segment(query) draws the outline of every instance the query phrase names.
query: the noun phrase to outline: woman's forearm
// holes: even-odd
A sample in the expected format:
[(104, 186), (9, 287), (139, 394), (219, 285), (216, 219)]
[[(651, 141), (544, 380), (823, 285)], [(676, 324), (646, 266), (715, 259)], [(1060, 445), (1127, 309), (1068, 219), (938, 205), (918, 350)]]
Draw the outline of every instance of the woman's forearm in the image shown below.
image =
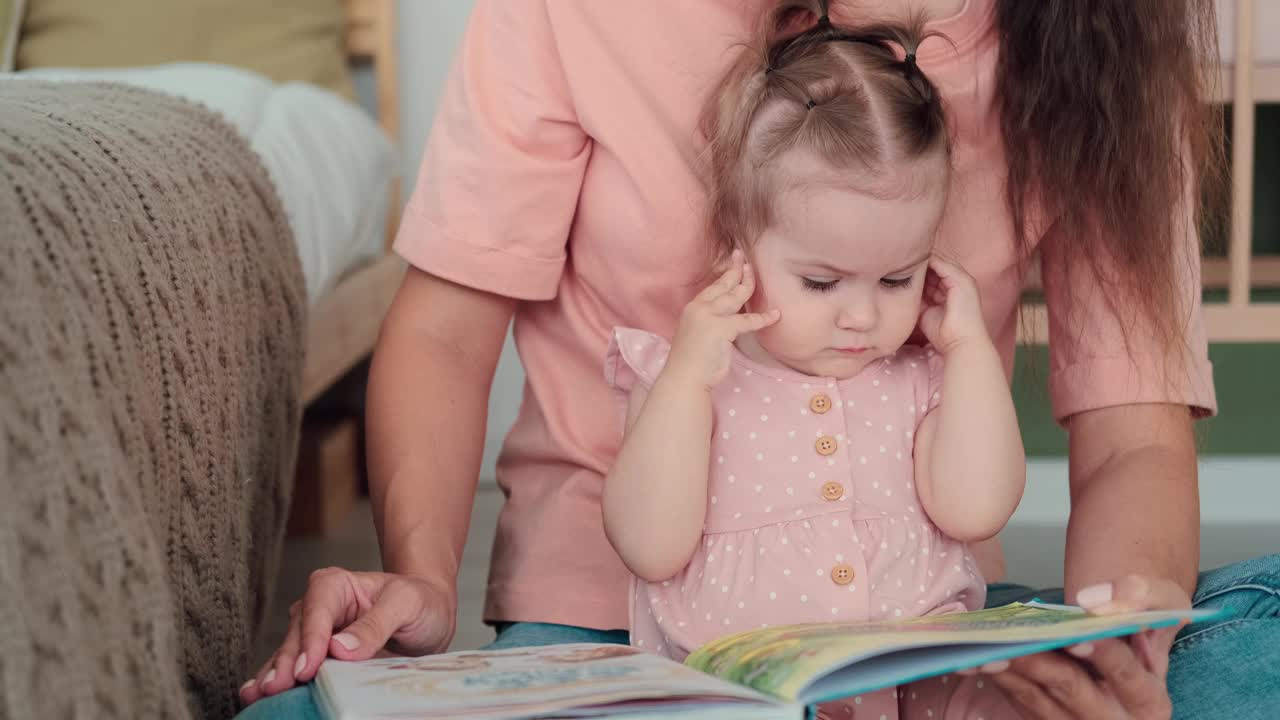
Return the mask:
[(687, 563), (701, 536), (706, 512), (712, 413), (709, 392), (697, 383), (683, 382), (676, 376), (664, 372), (643, 400), (643, 406), (627, 433), (625, 441), (605, 481), (603, 508), (606, 534), (628, 568), (640, 578), (650, 581), (664, 580), (678, 573)]
[(1195, 444), (1190, 415), (1184, 406), (1151, 404), (1108, 408), (1083, 413), (1071, 420), (1071, 507), (1065, 559), (1065, 584), (1068, 600), (1081, 588), (1132, 573), (1167, 578), (1180, 584), (1190, 595), (1195, 589), (1199, 556), (1199, 502)]
[(453, 589), (469, 524), (483, 450), (489, 390), (514, 305), (513, 301), (451, 284), (420, 274), (407, 280), (384, 322), (370, 370), (367, 394), (367, 446), (371, 503), (385, 571), (415, 575)]

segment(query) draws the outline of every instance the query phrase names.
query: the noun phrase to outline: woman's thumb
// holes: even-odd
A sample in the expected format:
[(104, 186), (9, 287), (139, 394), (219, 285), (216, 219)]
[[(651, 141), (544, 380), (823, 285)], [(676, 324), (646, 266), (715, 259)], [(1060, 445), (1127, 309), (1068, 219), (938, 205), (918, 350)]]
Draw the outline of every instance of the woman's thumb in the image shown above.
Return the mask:
[(402, 627), (416, 620), (420, 612), (414, 605), (411, 594), (397, 590), (398, 584), (393, 581), (388, 583), (372, 605), (361, 613), (356, 619), (331, 638), (329, 652), (334, 657), (345, 660), (361, 660), (370, 658), (387, 644), (390, 637)]

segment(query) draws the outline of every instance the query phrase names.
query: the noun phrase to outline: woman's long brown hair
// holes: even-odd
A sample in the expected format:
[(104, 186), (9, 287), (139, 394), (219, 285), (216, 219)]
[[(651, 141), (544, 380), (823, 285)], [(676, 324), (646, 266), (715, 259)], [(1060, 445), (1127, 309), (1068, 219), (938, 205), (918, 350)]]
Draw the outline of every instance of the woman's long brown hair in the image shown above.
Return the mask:
[[(1029, 210), (1038, 200), (1056, 221), (1055, 241), (1070, 243), (1064, 250), (1107, 289), (1107, 302), (1126, 330), (1126, 344), (1140, 325), (1177, 364), (1185, 338), (1187, 319), (1179, 263), (1198, 262), (1198, 247), (1188, 247), (1179, 239), (1197, 231), (1210, 207), (1220, 201), (1222, 160), (1221, 113), (1208, 104), (1209, 89), (1216, 80), (1217, 40), (1213, 0), (996, 0), (1000, 46), (996, 83), (1008, 169), (1007, 202), (1024, 252), (1034, 239), (1027, 237)], [(1072, 318), (1075, 327), (1089, 319)]]

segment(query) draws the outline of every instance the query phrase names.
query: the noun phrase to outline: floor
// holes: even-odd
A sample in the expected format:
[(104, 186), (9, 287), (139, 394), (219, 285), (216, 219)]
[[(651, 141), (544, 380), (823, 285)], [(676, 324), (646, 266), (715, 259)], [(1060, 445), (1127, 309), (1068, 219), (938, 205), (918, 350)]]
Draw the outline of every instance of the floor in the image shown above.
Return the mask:
[[(364, 499), (357, 504), (342, 527), (324, 538), (286, 540), (272, 616), (260, 644), (259, 655), (263, 661), (284, 635), (287, 606), (302, 595), (311, 571), (332, 564), (354, 570), (377, 570), (381, 566), (368, 503)], [(495, 488), (484, 488), (478, 493), (459, 579), (459, 611), (458, 626), (452, 650), (476, 649), (492, 640), (492, 630), (482, 624), (481, 612), (491, 545), (502, 496)], [(1064, 535), (1060, 525), (1014, 523), (1002, 535), (1008, 559), (1009, 576), (1024, 584), (1044, 587), (1058, 584), (1061, 579)], [(1247, 558), (1280, 551), (1280, 527), (1274, 524), (1209, 526), (1203, 529), (1201, 567), (1210, 568)]]

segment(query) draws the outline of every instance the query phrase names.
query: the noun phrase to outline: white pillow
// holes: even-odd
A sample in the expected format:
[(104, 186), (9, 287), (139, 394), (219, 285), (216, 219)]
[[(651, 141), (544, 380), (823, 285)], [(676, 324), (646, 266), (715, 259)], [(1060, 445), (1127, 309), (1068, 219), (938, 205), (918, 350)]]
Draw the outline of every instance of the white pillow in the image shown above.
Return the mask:
[(183, 97), (218, 111), (245, 137), (264, 162), (288, 216), (307, 281), (308, 299), (313, 302), (334, 284), (346, 270), (383, 252), (391, 180), (397, 175), (392, 145), (370, 116), (357, 105), (325, 89), (303, 83), (276, 84), (257, 73), (228, 66), (197, 63), (184, 63), (126, 69), (31, 69), (14, 76), (48, 80), (120, 82)]

